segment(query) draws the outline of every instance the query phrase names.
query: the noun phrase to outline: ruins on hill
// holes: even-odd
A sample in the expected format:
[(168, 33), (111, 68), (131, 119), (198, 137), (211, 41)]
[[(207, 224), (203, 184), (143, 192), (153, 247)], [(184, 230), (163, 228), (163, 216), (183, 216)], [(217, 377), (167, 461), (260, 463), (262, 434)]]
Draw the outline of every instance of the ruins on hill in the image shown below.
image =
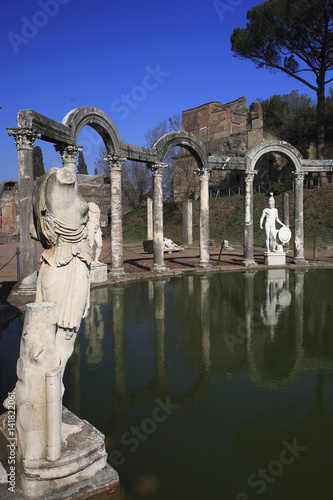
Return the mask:
[[(182, 129), (196, 137), (205, 145), (209, 156), (244, 157), (248, 150), (257, 145), (272, 138), (263, 132), (263, 112), (260, 102), (256, 101), (246, 107), (246, 97), (240, 97), (234, 101), (222, 104), (216, 100), (182, 112)], [(196, 163), (193, 157), (185, 148), (181, 148), (179, 152), (174, 158), (174, 201), (190, 198), (198, 199), (199, 194), (199, 178), (194, 174), (196, 167)], [(210, 178), (210, 189), (211, 193), (217, 192), (218, 188), (241, 187), (242, 179), (238, 172), (223, 171), (212, 171)], [(280, 155), (269, 154), (263, 159), (262, 171), (270, 172), (270, 178), (277, 181), (280, 177), (279, 172), (285, 164)], [(258, 175), (258, 180), (263, 176)]]

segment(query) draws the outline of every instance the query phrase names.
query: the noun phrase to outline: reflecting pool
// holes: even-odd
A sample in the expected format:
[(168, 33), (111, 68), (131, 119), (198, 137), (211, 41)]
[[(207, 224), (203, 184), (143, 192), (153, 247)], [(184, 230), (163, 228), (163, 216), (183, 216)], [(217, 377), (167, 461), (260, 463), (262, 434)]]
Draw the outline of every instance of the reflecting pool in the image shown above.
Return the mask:
[[(66, 373), (64, 404), (80, 417), (89, 421), (105, 434), (110, 463), (119, 473), (123, 491), (97, 498), (171, 500), (277, 499), (281, 500), (332, 499), (333, 492), (333, 332), (332, 269), (276, 270), (198, 275), (142, 282), (92, 290), (90, 315), (85, 319)], [(20, 322), (16, 319), (0, 335), (1, 398), (5, 397), (15, 381), (15, 361), (18, 356)]]

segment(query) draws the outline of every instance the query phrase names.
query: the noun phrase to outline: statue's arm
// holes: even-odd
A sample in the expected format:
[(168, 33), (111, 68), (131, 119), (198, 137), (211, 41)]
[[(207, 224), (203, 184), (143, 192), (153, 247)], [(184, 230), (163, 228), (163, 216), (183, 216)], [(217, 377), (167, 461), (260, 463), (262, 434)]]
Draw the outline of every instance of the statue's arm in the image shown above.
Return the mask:
[(276, 222), (277, 222), (281, 225), (283, 226), (286, 225), (282, 222), (280, 220), (278, 216), (278, 212), (276, 209), (276, 218), (275, 216)]
[(264, 209), (261, 216), (260, 221), (260, 228), (263, 229), (263, 221), (265, 217), (266, 213), (265, 215), (265, 209)]

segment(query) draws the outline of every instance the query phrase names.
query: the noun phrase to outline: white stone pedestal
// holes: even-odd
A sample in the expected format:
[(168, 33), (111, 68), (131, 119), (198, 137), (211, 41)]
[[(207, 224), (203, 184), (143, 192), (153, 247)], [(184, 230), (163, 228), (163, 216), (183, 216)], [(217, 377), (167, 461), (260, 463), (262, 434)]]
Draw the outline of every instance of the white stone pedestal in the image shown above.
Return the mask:
[(107, 275), (107, 265), (102, 263), (92, 263), (91, 266), (91, 283), (99, 283), (104, 282), (108, 280)]
[(264, 255), (264, 264), (267, 265), (278, 266), (285, 265), (286, 263), (286, 256), (285, 252), (265, 252)]
[[(62, 443), (61, 457), (57, 461), (37, 460), (23, 460), (17, 455), (15, 462), (16, 487), (15, 498), (19, 499), (24, 498), (45, 500), (66, 498), (75, 499), (85, 499), (102, 492), (106, 492), (119, 486), (119, 478), (117, 473), (107, 462), (107, 455), (104, 443), (104, 435), (86, 421), (82, 420), (65, 408), (63, 408), (63, 423), (81, 427), (78, 433), (69, 435), (66, 441)], [(5, 413), (0, 418), (0, 440), (1, 454), (4, 458), (3, 465), (7, 468), (8, 460), (5, 455), (8, 443), (11, 439), (8, 434), (8, 429), (4, 429)]]

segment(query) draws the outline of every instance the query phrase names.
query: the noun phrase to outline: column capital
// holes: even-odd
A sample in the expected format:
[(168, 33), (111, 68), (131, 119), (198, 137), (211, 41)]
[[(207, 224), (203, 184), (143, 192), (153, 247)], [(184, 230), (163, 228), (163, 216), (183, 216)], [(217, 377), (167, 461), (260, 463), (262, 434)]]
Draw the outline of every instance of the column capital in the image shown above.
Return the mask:
[(158, 162), (148, 165), (148, 168), (150, 168), (153, 176), (158, 176), (162, 177), (165, 168), (166, 168), (170, 166), (166, 163), (161, 162)]
[(63, 163), (70, 162), (76, 162), (76, 158), (78, 153), (83, 150), (82, 146), (67, 144), (61, 143), (59, 143), (54, 145), (55, 150), (60, 153)]
[(254, 179), (255, 176), (258, 172), (254, 170), (246, 170), (242, 173), (244, 173), (245, 181), (247, 183), (252, 183)]
[(302, 182), (304, 181), (304, 177), (309, 173), (306, 171), (296, 171), (298, 170), (292, 172), (292, 173), (297, 183), (298, 182)]
[(14, 138), (17, 150), (32, 150), (34, 143), (36, 139), (41, 137), (41, 133), (39, 133), (33, 128), (18, 127), (16, 128), (7, 128), (8, 134), (9, 136), (13, 136)]
[(126, 158), (119, 155), (111, 154), (109, 154), (105, 156), (102, 159), (108, 163), (110, 170), (115, 171), (121, 171), (121, 168), (123, 164), (126, 160)]
[(211, 170), (212, 169), (206, 168), (197, 168), (199, 169), (195, 169), (194, 171), (199, 178), (199, 181), (209, 181)]

